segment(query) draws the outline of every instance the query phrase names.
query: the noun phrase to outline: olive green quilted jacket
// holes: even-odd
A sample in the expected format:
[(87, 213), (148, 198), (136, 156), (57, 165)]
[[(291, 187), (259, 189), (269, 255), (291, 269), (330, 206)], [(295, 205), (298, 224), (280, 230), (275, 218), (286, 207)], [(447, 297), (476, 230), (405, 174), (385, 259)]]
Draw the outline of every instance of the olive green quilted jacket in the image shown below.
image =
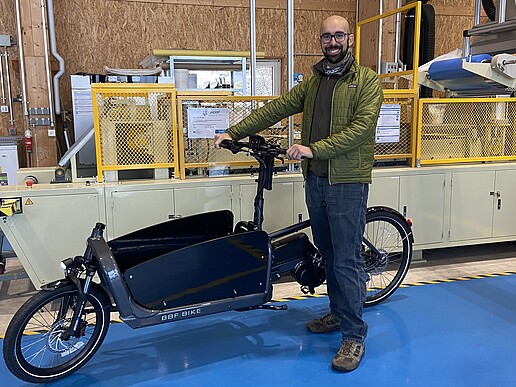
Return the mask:
[[(355, 61), (347, 73), (341, 76), (334, 89), (332, 105), (330, 136), (310, 144), (309, 140), (315, 99), (321, 78), (325, 75), (319, 70), (320, 64), (314, 66), (314, 74), (310, 77), (294, 87), (288, 92), (253, 112), (237, 124), (228, 128), (227, 132), (233, 139), (237, 140), (265, 129), (286, 117), (303, 111), (301, 138), (301, 144), (309, 146), (315, 159), (327, 159), (329, 171), (328, 175), (330, 184), (353, 182), (370, 183), (374, 156), (375, 131), (383, 96), (378, 76), (373, 70), (360, 66)], [(302, 164), (305, 177), (307, 168), (308, 160), (304, 160)]]

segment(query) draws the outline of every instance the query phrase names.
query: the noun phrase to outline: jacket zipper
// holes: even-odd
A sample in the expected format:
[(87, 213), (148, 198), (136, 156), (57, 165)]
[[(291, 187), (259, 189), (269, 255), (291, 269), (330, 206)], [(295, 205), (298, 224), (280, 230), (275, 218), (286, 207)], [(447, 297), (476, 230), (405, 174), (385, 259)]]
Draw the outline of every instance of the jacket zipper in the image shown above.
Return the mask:
[[(333, 107), (335, 91), (340, 83), (343, 83), (345, 79), (349, 77), (351, 74), (355, 74), (357, 72), (355, 71), (351, 71), (353, 72), (348, 72), (347, 74), (337, 81), (334, 88), (332, 92), (331, 108), (330, 119), (330, 137), (332, 134), (333, 112)], [(331, 172), (330, 174), (331, 169), (330, 165), (331, 159), (328, 159), (328, 181), (329, 185), (333, 184), (331, 180)], [(360, 159), (360, 147), (359, 149), (359, 161)]]

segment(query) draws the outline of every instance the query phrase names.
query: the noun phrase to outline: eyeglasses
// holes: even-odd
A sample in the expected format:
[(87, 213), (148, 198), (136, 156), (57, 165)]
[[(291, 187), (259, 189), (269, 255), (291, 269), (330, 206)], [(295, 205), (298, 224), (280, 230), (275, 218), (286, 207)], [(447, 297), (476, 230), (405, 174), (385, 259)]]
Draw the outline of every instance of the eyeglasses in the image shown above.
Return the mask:
[(334, 34), (326, 33), (325, 33), (320, 36), (321, 42), (327, 44), (325, 43), (330, 43), (333, 37), (335, 41), (339, 43), (344, 41), (345, 40), (347, 36), (351, 35), (351, 33), (348, 33), (339, 31)]

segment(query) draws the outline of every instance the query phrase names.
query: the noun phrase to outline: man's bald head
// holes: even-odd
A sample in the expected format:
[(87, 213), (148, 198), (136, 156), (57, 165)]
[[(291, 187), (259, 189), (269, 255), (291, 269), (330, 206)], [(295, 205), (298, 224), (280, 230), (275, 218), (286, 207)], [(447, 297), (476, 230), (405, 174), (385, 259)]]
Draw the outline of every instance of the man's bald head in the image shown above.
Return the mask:
[(335, 65), (341, 62), (346, 56), (350, 47), (354, 44), (354, 37), (350, 30), (349, 22), (344, 17), (337, 15), (332, 15), (323, 21), (320, 28), (321, 46), (322, 51), (329, 64)]
[(338, 15), (332, 15), (324, 20), (321, 24), (320, 31), (321, 36), (323, 33), (333, 31), (332, 34), (336, 31), (340, 31), (348, 33), (350, 32), (350, 28), (349, 23), (345, 18)]

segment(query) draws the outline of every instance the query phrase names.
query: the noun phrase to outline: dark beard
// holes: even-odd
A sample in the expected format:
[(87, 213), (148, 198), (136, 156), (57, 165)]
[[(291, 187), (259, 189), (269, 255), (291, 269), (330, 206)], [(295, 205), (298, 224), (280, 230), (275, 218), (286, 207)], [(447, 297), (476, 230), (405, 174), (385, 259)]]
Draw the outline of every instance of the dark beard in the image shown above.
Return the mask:
[[(344, 50), (342, 45), (338, 43), (335, 44), (331, 46), (326, 47), (324, 51), (323, 50), (323, 54), (327, 61), (331, 64), (336, 64), (340, 62), (346, 57), (349, 47), (349, 37), (346, 41), (346, 49)], [(332, 48), (338, 48), (341, 50), (339, 55), (335, 57), (333, 57), (327, 54), (326, 50)]]
[(344, 52), (341, 45), (341, 51), (339, 55), (335, 57), (331, 56), (326, 53), (326, 49), (323, 53), (324, 56), (328, 62), (332, 64), (336, 64), (342, 61), (345, 57), (347, 53), (347, 48)]

